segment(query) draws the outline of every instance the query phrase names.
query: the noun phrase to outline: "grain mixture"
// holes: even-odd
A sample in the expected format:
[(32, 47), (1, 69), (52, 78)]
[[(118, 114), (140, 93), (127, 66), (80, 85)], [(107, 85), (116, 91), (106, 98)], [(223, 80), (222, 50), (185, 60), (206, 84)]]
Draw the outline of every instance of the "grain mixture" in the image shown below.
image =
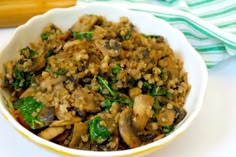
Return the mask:
[(84, 150), (106, 151), (127, 149), (137, 147), (163, 138), (172, 131), (178, 123), (184, 119), (186, 112), (183, 107), (190, 86), (187, 82), (187, 73), (183, 71), (183, 62), (177, 58), (162, 36), (150, 35), (145, 35), (139, 32), (129, 20), (125, 17), (121, 17), (119, 22), (116, 23), (108, 21), (104, 17), (95, 15), (83, 15), (68, 31), (62, 32), (55, 24), (50, 24), (44, 28), (39, 41), (33, 42), (26, 47), (20, 50), (20, 59), (9, 61), (3, 64), (5, 72), (2, 86), (11, 92), (11, 98), (14, 108), (14, 116), (22, 125), (34, 133), (43, 138), (67, 147)]

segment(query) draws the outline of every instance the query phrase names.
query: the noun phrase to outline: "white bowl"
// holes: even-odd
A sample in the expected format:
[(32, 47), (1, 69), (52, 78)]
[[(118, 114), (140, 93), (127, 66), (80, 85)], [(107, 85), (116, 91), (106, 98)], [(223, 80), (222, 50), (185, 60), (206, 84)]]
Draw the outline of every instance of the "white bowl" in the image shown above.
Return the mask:
[[(205, 64), (199, 55), (192, 47), (181, 32), (174, 28), (166, 22), (151, 15), (146, 13), (136, 12), (118, 8), (108, 5), (101, 5), (90, 4), (64, 9), (54, 9), (42, 15), (34, 17), (25, 24), (17, 28), (12, 38), (5, 47), (0, 50), (0, 62), (3, 63), (9, 60), (16, 59), (19, 55), (18, 50), (26, 46), (33, 41), (37, 41), (40, 37), (43, 27), (49, 23), (53, 23), (55, 24), (64, 31), (71, 27), (73, 23), (75, 23), (82, 14), (95, 14), (104, 16), (109, 20), (114, 21), (118, 21), (120, 16), (127, 16), (132, 23), (137, 27), (139, 31), (145, 34), (155, 34), (164, 36), (167, 41), (176, 54), (181, 57), (184, 62), (184, 70), (188, 72), (188, 81), (191, 86), (191, 89), (186, 99), (185, 108), (187, 112), (187, 115), (182, 122), (178, 124), (175, 130), (166, 137), (157, 141), (143, 146), (128, 150), (107, 152), (100, 152), (77, 150), (64, 147), (43, 139), (30, 132), (17, 122), (11, 114), (8, 108), (9, 101), (8, 100), (8, 94), (5, 90), (0, 90), (0, 110), (12, 126), (13, 125), (22, 135), (41, 146), (48, 148), (62, 155), (77, 156), (99, 157), (118, 156), (139, 156), (144, 155), (161, 148), (172, 141), (187, 129), (199, 112), (202, 104), (207, 84), (207, 70)], [(1, 64), (0, 68), (0, 72), (4, 72)]]

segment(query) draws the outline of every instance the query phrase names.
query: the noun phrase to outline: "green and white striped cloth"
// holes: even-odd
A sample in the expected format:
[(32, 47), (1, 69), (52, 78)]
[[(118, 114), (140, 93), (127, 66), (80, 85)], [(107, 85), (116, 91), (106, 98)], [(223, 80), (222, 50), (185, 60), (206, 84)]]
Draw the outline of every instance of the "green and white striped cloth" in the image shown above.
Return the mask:
[[(96, 2), (103, 3), (110, 3), (116, 6), (129, 9), (134, 11), (138, 11), (147, 12), (153, 14), (155, 17), (160, 18), (166, 21), (176, 28), (182, 31), (192, 45), (201, 55), (205, 61), (208, 68), (211, 68), (219, 62), (228, 58), (231, 56), (236, 55), (236, 0), (79, 0), (78, 5), (82, 3), (92, 3)], [(160, 6), (168, 7), (166, 12), (158, 10), (159, 5)]]

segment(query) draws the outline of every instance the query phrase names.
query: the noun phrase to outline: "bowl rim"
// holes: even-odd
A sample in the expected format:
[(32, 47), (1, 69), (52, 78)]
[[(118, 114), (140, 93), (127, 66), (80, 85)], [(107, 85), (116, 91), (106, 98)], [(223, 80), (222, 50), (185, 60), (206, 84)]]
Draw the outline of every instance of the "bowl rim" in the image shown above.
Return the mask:
[(43, 19), (52, 14), (56, 14), (61, 12), (70, 11), (75, 11), (80, 9), (84, 9), (87, 7), (107, 7), (122, 11), (129, 14), (134, 14), (143, 16), (147, 16), (147, 17), (162, 23), (170, 29), (174, 30), (177, 34), (183, 41), (198, 61), (202, 74), (202, 91), (197, 98), (199, 98), (197, 106), (195, 110), (186, 120), (181, 126), (176, 129), (166, 137), (157, 141), (135, 148), (125, 150), (100, 152), (101, 151), (95, 151), (79, 150), (62, 146), (54, 143), (50, 141), (45, 140), (34, 134), (25, 128), (20, 124), (17, 121), (6, 108), (4, 103), (0, 103), (0, 110), (5, 118), (9, 121), (14, 128), (24, 136), (31, 141), (42, 146), (61, 153), (66, 155), (81, 156), (105, 156), (103, 157), (110, 156), (117, 156), (136, 155), (138, 154), (152, 151), (158, 148), (160, 148), (169, 143), (187, 129), (196, 117), (200, 111), (203, 101), (207, 85), (207, 70), (204, 62), (197, 51), (192, 47), (185, 37), (182, 32), (173, 27), (167, 22), (161, 19), (159, 19), (148, 13), (136, 11), (132, 11), (127, 9), (121, 8), (116, 7), (109, 4), (93, 4), (84, 4), (79, 6), (75, 6), (67, 8), (59, 8), (53, 9), (41, 15), (38, 15), (32, 18), (24, 24), (18, 27), (15, 31), (13, 35), (6, 45), (3, 45), (0, 51), (0, 56), (4, 49), (6, 49), (14, 41), (18, 32), (24, 30), (22, 29), (28, 28), (31, 24), (36, 22), (40, 19)]

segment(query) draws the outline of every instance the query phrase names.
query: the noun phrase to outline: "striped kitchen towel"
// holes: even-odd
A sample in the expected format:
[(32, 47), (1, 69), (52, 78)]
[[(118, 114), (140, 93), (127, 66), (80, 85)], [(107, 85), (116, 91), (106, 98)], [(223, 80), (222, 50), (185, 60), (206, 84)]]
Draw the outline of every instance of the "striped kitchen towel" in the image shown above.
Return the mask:
[[(179, 30), (182, 31), (194, 48), (200, 53), (206, 64), (208, 68), (211, 68), (219, 62), (228, 58), (231, 56), (236, 54), (236, 0), (79, 0), (78, 5), (84, 3), (92, 3), (96, 2), (103, 3), (111, 3), (117, 6), (135, 11), (139, 11), (151, 13), (153, 15), (166, 21)], [(163, 7), (169, 7), (167, 8), (163, 10)]]

